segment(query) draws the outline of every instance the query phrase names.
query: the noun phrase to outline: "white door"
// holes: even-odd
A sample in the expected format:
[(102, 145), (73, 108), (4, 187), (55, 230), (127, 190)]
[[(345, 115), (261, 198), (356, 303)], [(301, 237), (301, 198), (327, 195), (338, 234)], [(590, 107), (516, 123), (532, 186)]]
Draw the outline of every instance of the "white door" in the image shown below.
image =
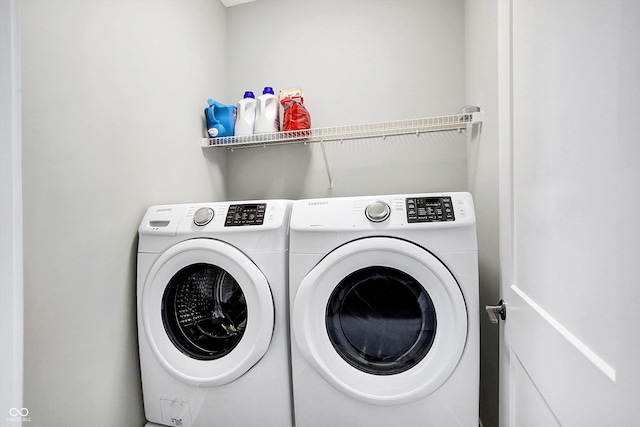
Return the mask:
[(500, 5), (501, 75), (501, 241), (502, 295), (507, 304), (501, 344), (501, 426), (623, 426), (640, 425), (640, 250), (640, 137), (635, 119), (640, 99), (640, 2), (620, 0), (588, 0), (572, 1), (508, 0)]

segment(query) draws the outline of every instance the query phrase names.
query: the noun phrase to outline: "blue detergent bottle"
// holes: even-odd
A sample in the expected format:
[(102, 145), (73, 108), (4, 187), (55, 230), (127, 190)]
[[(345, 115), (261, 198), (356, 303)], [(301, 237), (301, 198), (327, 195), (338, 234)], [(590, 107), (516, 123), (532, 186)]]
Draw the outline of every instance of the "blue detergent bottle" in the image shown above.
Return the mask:
[(234, 127), (235, 123), (236, 107), (232, 105), (226, 105), (211, 99), (208, 99), (208, 107), (204, 110), (206, 119), (207, 131), (210, 138), (218, 137), (233, 136), (235, 131)]

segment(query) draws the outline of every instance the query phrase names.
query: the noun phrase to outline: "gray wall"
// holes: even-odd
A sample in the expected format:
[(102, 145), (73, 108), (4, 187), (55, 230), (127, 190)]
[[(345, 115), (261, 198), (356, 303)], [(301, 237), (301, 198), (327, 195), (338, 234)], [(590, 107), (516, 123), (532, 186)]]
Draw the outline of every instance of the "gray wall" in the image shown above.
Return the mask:
[[(482, 303), (496, 295), (497, 233), (497, 164), (493, 84), (495, 24), (491, 5), (472, 0), (324, 1), (263, 0), (225, 9), (215, 0), (22, 0), (23, 54), (25, 249), (25, 402), (35, 425), (141, 425), (142, 415), (135, 329), (135, 260), (136, 228), (145, 208), (151, 204), (209, 200), (287, 197), (291, 198), (451, 190), (472, 190), (478, 211)], [(319, 143), (245, 150), (201, 149), (196, 142), (202, 134), (202, 109), (207, 97), (233, 104), (246, 89), (258, 92), (267, 84), (277, 89), (303, 87), (314, 127), (342, 125), (451, 114), (464, 104), (478, 104), (487, 112), (481, 131), (473, 135), (453, 132), (327, 143), (327, 152), (335, 187), (330, 190)], [(483, 324), (483, 415), (485, 426), (491, 426), (497, 407), (492, 390), (496, 344)]]
[[(497, 304), (500, 295), (499, 232), (498, 174), (499, 176), (498, 135), (498, 7), (496, 2), (473, 0), (465, 0), (466, 72), (466, 99), (468, 103), (481, 106), (484, 112), (484, 122), (474, 133), (469, 135), (468, 160), (468, 187), (474, 198), (477, 220), (479, 252), (480, 296), (480, 307)], [(481, 361), (480, 416), (485, 427), (498, 426), (499, 374), (498, 356), (499, 348), (499, 328), (489, 323), (481, 308)]]
[[(275, 90), (300, 87), (305, 91), (305, 104), (311, 115), (313, 127), (326, 127), (455, 114), (465, 102), (464, 4), (462, 0), (338, 1), (261, 0), (230, 8), (228, 14), (229, 65), (228, 103), (235, 103), (247, 89), (261, 94), (263, 86), (273, 86)], [(278, 197), (297, 198), (449, 190), (465, 190), (467, 185), (466, 144), (465, 134), (449, 133), (327, 143), (327, 155), (334, 180), (334, 189), (329, 188), (320, 144), (236, 150), (228, 155), (227, 192), (231, 198)]]
[(22, 0), (22, 37), (25, 309), (25, 353), (24, 404), (29, 410), (33, 426), (140, 426), (143, 421), (135, 323), (135, 259), (137, 226), (146, 208), (152, 204), (225, 199), (223, 184), (224, 162), (217, 158), (206, 162), (197, 141), (202, 133), (202, 110), (208, 97), (225, 89), (226, 69), (220, 65), (226, 34), (225, 10), (219, 2), (210, 0), (93, 0)]

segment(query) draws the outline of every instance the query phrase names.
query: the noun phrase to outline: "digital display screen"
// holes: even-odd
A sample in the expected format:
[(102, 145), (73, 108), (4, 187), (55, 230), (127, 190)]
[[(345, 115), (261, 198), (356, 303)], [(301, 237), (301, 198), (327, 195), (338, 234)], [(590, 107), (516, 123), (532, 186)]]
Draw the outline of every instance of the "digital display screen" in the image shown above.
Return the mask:
[(451, 198), (449, 197), (411, 197), (406, 199), (407, 220), (409, 223), (428, 222), (439, 222), (454, 221), (455, 219)]
[(225, 226), (237, 226), (258, 225), (262, 225), (264, 221), (264, 217), (266, 209), (266, 203), (262, 203), (260, 204), (248, 204), (230, 205), (225, 221)]

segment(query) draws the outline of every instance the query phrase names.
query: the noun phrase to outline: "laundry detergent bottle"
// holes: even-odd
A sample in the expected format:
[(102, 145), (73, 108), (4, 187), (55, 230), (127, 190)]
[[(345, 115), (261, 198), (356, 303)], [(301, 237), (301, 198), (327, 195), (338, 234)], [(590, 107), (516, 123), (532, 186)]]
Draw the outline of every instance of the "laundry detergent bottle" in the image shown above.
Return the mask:
[(250, 91), (246, 91), (243, 98), (237, 103), (237, 116), (235, 126), (235, 136), (242, 136), (251, 135), (254, 133), (254, 129), (256, 116), (256, 102), (254, 93)]
[(256, 108), (255, 131), (256, 134), (277, 132), (280, 130), (279, 127), (278, 102), (272, 87), (265, 87), (262, 95), (259, 96), (256, 101), (257, 108)]
[(235, 113), (236, 107), (232, 105), (226, 105), (208, 98), (208, 106), (204, 110), (206, 121), (208, 135), (212, 138), (219, 137), (234, 136)]

